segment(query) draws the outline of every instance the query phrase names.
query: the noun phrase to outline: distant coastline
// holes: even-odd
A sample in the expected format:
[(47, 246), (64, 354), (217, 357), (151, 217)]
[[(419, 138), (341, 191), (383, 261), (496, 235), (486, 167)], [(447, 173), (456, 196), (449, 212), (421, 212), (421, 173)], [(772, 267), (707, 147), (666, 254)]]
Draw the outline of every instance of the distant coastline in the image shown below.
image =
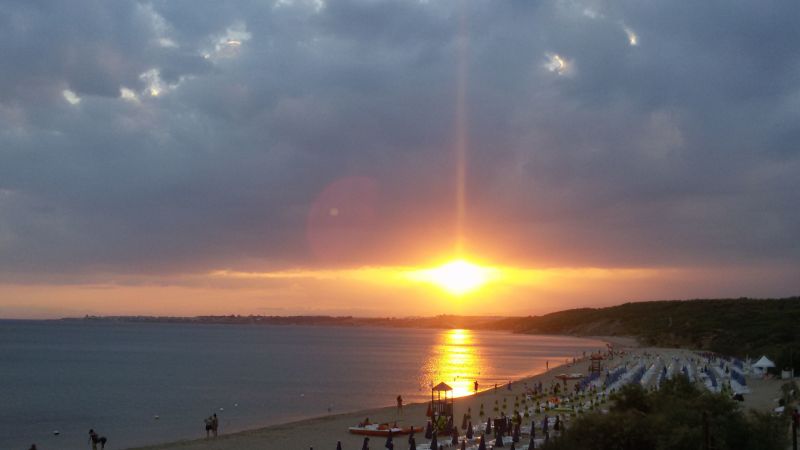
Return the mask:
[(480, 316), (464, 316), (444, 315), (428, 317), (414, 317), (396, 318), (392, 317), (376, 318), (345, 316), (280, 316), (238, 315), (200, 316), (189, 317), (173, 316), (96, 316), (88, 315), (81, 318), (63, 318), (58, 320), (69, 321), (121, 322), (126, 323), (166, 323), (199, 324), (258, 325), (274, 325), (331, 326), (354, 327), (374, 326), (400, 328), (417, 328), (446, 329), (459, 328), (481, 330), (488, 330), (493, 329), (508, 317)]
[(503, 331), (521, 334), (541, 334), (583, 337), (600, 336), (630, 337), (647, 346), (705, 350), (745, 358), (769, 354), (780, 367), (794, 367), (796, 372), (800, 372), (800, 333), (796, 332), (800, 324), (800, 296), (773, 299), (738, 298), (734, 299), (708, 299), (632, 302), (610, 307), (573, 309), (536, 316), (519, 317), (442, 315), (430, 317), (377, 318), (345, 316), (290, 316), (232, 315), (185, 317), (159, 316), (90, 316), (60, 319), (66, 321), (92, 321), (117, 322), (253, 325), (282, 325), (361, 327), (367, 326), (400, 328), (463, 329)]

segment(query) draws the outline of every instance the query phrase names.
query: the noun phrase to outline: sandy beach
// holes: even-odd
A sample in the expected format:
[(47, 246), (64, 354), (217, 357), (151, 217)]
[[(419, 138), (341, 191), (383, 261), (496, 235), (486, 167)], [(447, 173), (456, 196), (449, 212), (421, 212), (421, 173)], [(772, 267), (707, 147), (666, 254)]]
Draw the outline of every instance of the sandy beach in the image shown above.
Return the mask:
[[(424, 426), (426, 422), (426, 403), (406, 404), (401, 415), (395, 406), (327, 416), (229, 434), (220, 434), (218, 438), (187, 440), (135, 448), (141, 450), (169, 450), (173, 449), (190, 450), (253, 450), (297, 448), (333, 449), (340, 440), (344, 449), (360, 449), (364, 437), (347, 433), (347, 429), (368, 417), (373, 422), (396, 422), (402, 426)], [(521, 394), (526, 384), (532, 385), (541, 381), (546, 386), (555, 381), (557, 375), (563, 373), (588, 373), (589, 360), (552, 367), (548, 372), (512, 382), (511, 391), (505, 386), (483, 390), (478, 394), (455, 399), (455, 416), (459, 424), (464, 413), (471, 409), (473, 421), (477, 422), (480, 418), (478, 413), (482, 403), (487, 417), (497, 415), (493, 410), (495, 399), (502, 404), (504, 397), (513, 405), (514, 397)], [(749, 385), (751, 393), (745, 396), (744, 407), (768, 410), (774, 407), (781, 380), (754, 380)], [(690, 350), (676, 349), (642, 348), (637, 345), (634, 339), (615, 337), (593, 337), (613, 344), (617, 348), (633, 353), (658, 354), (665, 358), (690, 355)], [(372, 448), (383, 448), (384, 438), (376, 437), (370, 441)], [(387, 403), (392, 402), (396, 394), (387, 392)], [(406, 436), (399, 436), (396, 441), (405, 444)], [(425, 438), (417, 434), (417, 443), (425, 442)], [(202, 436), (202, 429), (198, 425), (198, 434)]]

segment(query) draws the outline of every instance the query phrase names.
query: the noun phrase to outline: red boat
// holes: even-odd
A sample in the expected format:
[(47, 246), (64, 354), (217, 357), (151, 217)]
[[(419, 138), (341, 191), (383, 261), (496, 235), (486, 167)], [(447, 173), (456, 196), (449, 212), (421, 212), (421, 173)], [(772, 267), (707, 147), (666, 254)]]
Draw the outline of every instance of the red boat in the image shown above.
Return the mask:
[(404, 427), (403, 428), (397, 427), (392, 427), (387, 424), (371, 424), (363, 426), (349, 427), (349, 432), (353, 434), (372, 436), (380, 436), (387, 437), (391, 431), (391, 435), (401, 435), (420, 432), (424, 432), (424, 428)]

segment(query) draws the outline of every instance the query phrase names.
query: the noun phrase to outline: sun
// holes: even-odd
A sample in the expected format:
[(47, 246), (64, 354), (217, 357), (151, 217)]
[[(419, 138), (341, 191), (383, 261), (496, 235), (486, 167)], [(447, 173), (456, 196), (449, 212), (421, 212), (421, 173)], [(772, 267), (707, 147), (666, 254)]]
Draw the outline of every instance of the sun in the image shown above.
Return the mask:
[(438, 286), (449, 293), (458, 296), (465, 295), (478, 289), (496, 277), (496, 269), (480, 266), (463, 259), (458, 259), (446, 263), (437, 267), (415, 271), (411, 274), (411, 278), (418, 281), (428, 282)]

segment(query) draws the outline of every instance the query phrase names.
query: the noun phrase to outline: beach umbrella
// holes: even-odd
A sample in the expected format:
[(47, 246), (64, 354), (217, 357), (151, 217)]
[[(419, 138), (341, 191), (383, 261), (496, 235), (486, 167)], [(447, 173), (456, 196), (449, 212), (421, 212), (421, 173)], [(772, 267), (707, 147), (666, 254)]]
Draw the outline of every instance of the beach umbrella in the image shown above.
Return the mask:
[(528, 450), (535, 450), (535, 439), (532, 433), (529, 443)]
[(480, 438), (478, 450), (486, 450), (485, 439), (485, 437), (483, 433)]
[(461, 428), (463, 430), (465, 430), (467, 425), (467, 415), (466, 412), (463, 416)]
[(503, 443), (502, 432), (498, 432), (497, 434), (496, 432), (496, 437), (494, 446), (495, 448), (502, 447), (503, 447)]
[(471, 421), (469, 421), (466, 433), (466, 437), (469, 439), (472, 439), (474, 435), (473, 432), (473, 427)]
[(369, 444), (368, 446), (369, 438), (367, 437), (365, 437), (363, 441), (362, 448), (362, 450), (369, 450)]
[(458, 444), (459, 433), (458, 432), (457, 427), (453, 427), (452, 431), (452, 435), (451, 444), (455, 446)]
[(337, 441), (337, 443), (336, 450), (342, 450), (341, 441)]
[(426, 426), (425, 433), (424, 435), (426, 439), (431, 439), (432, 437), (433, 431), (432, 422), (430, 421), (428, 421)]

